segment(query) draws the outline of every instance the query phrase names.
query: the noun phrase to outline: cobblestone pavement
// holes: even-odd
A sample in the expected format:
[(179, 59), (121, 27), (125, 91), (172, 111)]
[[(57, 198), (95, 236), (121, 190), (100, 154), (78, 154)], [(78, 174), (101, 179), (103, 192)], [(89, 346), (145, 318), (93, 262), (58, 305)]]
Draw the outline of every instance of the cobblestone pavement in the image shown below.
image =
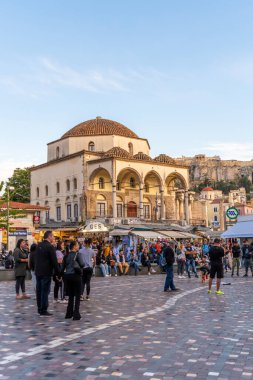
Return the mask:
[(223, 286), (225, 296), (208, 295), (206, 285), (202, 285), (198, 279), (176, 279), (176, 285), (181, 288), (181, 292), (163, 293), (164, 275), (109, 278), (96, 278), (92, 280), (91, 302), (81, 302), (81, 312), (83, 316), (81, 321), (64, 320), (66, 305), (57, 304), (50, 307), (54, 315), (48, 318), (37, 316), (34, 300), (16, 301), (14, 295), (14, 282), (1, 283), (0, 288), (0, 379), (46, 379), (50, 378), (75, 380), (112, 379), (145, 379), (150, 380), (165, 379), (216, 379), (223, 380), (253, 379), (253, 307), (252, 296), (253, 282), (252, 278), (225, 278), (223, 282), (231, 282), (231, 285)]

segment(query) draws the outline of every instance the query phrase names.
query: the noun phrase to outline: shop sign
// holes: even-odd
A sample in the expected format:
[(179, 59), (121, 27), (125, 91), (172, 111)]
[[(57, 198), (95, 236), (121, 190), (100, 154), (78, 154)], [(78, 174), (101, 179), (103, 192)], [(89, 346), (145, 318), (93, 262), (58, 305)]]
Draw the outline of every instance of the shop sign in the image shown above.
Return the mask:
[(105, 228), (105, 225), (101, 223), (97, 222), (92, 222), (88, 224), (82, 232), (107, 232), (108, 230), (106, 226)]
[(23, 236), (27, 236), (27, 231), (25, 230), (15, 230), (17, 231), (13, 231), (9, 232), (9, 236), (11, 237), (12, 236), (16, 236), (18, 237)]
[(33, 218), (33, 223), (37, 225), (40, 224), (40, 216), (36, 215), (34, 215)]
[(239, 214), (238, 208), (237, 210), (235, 207), (231, 207), (226, 211), (226, 215), (229, 219), (233, 219), (232, 220), (237, 218)]

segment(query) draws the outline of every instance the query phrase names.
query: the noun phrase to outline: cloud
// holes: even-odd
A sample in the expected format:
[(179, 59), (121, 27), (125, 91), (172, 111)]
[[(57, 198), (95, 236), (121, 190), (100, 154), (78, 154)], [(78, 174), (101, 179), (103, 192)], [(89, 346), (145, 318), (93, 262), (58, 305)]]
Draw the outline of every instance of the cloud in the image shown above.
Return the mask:
[(248, 143), (226, 142), (222, 143), (220, 142), (212, 143), (211, 143), (202, 149), (203, 151), (208, 152), (211, 154), (218, 155), (223, 159), (231, 160), (233, 159), (238, 160), (249, 161), (253, 159), (253, 143)]

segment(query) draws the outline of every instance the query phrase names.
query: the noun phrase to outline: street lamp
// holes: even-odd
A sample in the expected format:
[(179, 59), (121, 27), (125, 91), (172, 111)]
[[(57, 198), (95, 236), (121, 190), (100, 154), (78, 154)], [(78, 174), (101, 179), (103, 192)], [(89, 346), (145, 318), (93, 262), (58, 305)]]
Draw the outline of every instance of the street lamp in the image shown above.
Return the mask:
[(9, 233), (10, 221), (9, 223), (10, 215), (10, 191), (14, 190), (14, 187), (8, 185), (6, 186), (7, 198), (7, 251), (9, 251)]

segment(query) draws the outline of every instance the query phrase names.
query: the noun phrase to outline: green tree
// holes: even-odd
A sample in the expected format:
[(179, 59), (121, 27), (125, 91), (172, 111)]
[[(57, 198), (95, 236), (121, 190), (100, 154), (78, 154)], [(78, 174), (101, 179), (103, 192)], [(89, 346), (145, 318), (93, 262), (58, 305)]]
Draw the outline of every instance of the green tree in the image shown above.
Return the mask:
[(244, 187), (246, 189), (246, 193), (249, 194), (251, 190), (252, 185), (250, 180), (245, 176), (241, 176), (243, 177), (239, 177), (238, 180), (237, 185), (238, 183), (238, 187)]
[[(28, 168), (27, 168), (22, 169), (18, 168), (14, 170), (13, 174), (8, 180), (7, 185), (13, 187), (14, 189), (10, 194), (10, 200), (13, 201), (19, 202), (28, 203), (30, 199), (30, 172)], [(7, 196), (6, 189), (2, 198), (7, 199)]]
[[(11, 209), (13, 208), (9, 207), (9, 213), (8, 211), (8, 207), (7, 192), (5, 189), (6, 195), (6, 199), (2, 198), (0, 198), (0, 228), (7, 230), (9, 225), (10, 228), (11, 226), (11, 224), (10, 219), (14, 219), (26, 217), (23, 211), (19, 210)], [(4, 187), (4, 182), (1, 182), (0, 185), (0, 193), (1, 193)]]

